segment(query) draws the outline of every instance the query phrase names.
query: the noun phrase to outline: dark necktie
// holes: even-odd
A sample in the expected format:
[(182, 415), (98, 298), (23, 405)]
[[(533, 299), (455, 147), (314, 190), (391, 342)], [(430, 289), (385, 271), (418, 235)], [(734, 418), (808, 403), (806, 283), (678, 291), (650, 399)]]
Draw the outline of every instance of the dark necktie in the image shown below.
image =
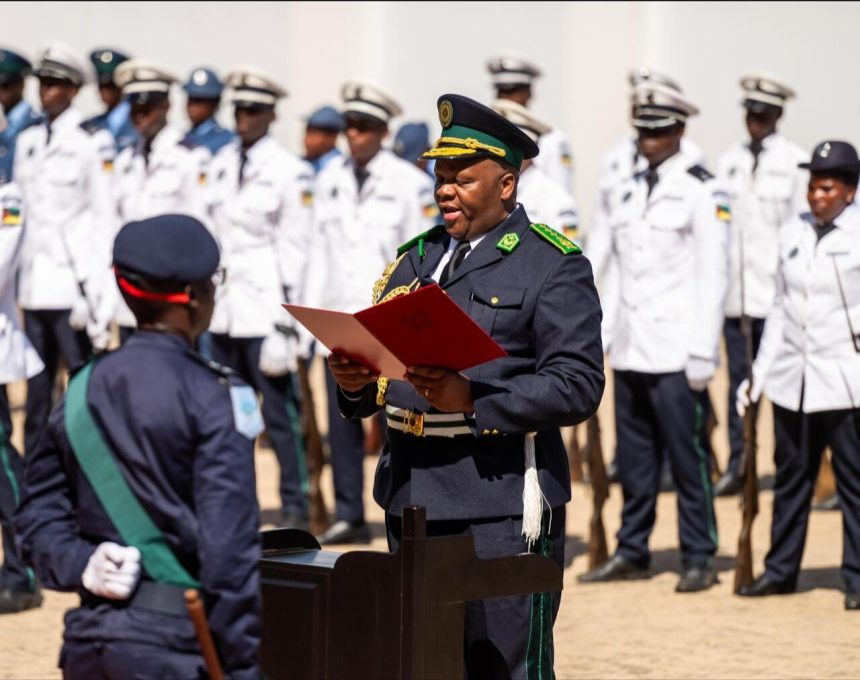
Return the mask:
[(142, 154), (144, 161), (146, 167), (148, 167), (148, 163), (149, 157), (151, 153), (152, 147), (152, 140), (147, 140), (144, 144), (142, 148)]
[(651, 197), (650, 196), (655, 185), (657, 184), (659, 177), (657, 169), (649, 166), (645, 173), (645, 179), (648, 187), (647, 196)]
[(823, 224), (815, 224), (814, 226), (817, 238), (817, 242), (820, 242), (821, 239), (835, 229), (836, 225), (832, 222), (828, 222)]
[(750, 142), (749, 149), (753, 157), (752, 173), (755, 174), (758, 165), (759, 157), (763, 149), (763, 145), (761, 141), (754, 141), (756, 140)]
[(460, 266), (471, 249), (471, 244), (467, 241), (461, 242), (457, 245), (449, 262), (440, 276), (439, 285), (444, 286), (452, 275)]
[(243, 186), (244, 178), (244, 173), (248, 158), (246, 153), (243, 149), (240, 153), (240, 160), (238, 178), (239, 187)]
[(355, 175), (359, 193), (362, 189), (363, 185), (369, 177), (370, 175), (369, 171), (363, 167), (355, 167)]
[(51, 138), (52, 134), (52, 128), (50, 124), (46, 124), (47, 135), (46, 136), (46, 145), (47, 147), (50, 143)]

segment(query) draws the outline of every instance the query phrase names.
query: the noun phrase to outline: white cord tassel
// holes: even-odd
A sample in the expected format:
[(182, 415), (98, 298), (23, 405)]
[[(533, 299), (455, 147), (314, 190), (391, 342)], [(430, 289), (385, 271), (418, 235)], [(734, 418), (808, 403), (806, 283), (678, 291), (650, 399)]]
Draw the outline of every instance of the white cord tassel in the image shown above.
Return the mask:
[(540, 536), (541, 526), (542, 508), (544, 503), (548, 503), (540, 487), (536, 464), (535, 441), (535, 433), (526, 433), (524, 447), (525, 465), (523, 499), (523, 517), (522, 534), (526, 540), (529, 550)]

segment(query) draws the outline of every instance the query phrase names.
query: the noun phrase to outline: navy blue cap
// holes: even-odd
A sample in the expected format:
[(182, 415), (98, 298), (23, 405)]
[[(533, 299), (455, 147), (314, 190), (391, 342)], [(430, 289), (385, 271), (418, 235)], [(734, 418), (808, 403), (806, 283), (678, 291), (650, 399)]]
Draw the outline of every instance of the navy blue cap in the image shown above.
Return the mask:
[(830, 140), (821, 143), (814, 148), (810, 162), (800, 163), (798, 167), (814, 172), (860, 173), (860, 159), (854, 146), (844, 141)]
[(0, 49), (0, 83), (5, 83), (28, 75), (32, 69), (32, 63), (19, 54), (11, 50), (5, 49)]
[(219, 99), (224, 89), (224, 85), (214, 70), (204, 67), (198, 67), (193, 70), (183, 86), (183, 90), (187, 93), (188, 97), (200, 99)]
[(408, 161), (413, 162), (419, 158), (430, 146), (429, 139), (429, 129), (428, 125), (422, 122), (416, 123), (406, 123), (400, 127), (395, 137), (393, 145), (393, 150), (396, 155)]
[(91, 52), (89, 56), (90, 60), (93, 64), (96, 74), (97, 80), (100, 85), (113, 84), (113, 75), (115, 70), (121, 63), (130, 59), (128, 55), (112, 48), (99, 48)]
[(130, 222), (123, 226), (115, 238), (113, 249), (113, 263), (120, 271), (133, 273), (153, 282), (174, 282), (181, 284), (204, 280), (212, 276), (218, 266), (220, 256), (218, 244), (203, 224), (191, 216), (179, 214), (166, 214), (143, 220)]
[(344, 117), (339, 111), (332, 106), (327, 105), (317, 109), (306, 119), (306, 127), (312, 127), (340, 132), (344, 130)]

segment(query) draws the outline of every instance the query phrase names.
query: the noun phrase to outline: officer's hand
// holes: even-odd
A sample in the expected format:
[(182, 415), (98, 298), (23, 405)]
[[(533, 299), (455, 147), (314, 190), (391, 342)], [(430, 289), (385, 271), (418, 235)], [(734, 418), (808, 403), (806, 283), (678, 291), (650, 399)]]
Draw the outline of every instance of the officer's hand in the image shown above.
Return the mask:
[(297, 370), (297, 338), (293, 335), (287, 335), (280, 331), (276, 330), (265, 337), (261, 345), (259, 360), (259, 368), (263, 374), (272, 377), (278, 377)]
[(95, 352), (96, 351), (102, 351), (107, 349), (111, 340), (111, 334), (110, 329), (104, 327), (98, 323), (91, 321), (86, 324), (86, 331)]
[(749, 379), (744, 379), (736, 391), (736, 410), (742, 419), (748, 407), (753, 403), (758, 402), (762, 391), (762, 387), (759, 381), (754, 380), (751, 386)]
[(117, 600), (124, 600), (129, 598), (134, 590), (140, 577), (141, 568), (140, 563), (141, 555), (136, 547), (124, 547), (112, 542), (104, 542), (99, 545), (91, 556), (82, 575), (82, 582), (85, 588), (97, 596)]
[(445, 412), (457, 412), (472, 413), (474, 409), (474, 403), (472, 397), (470, 380), (460, 373), (449, 369), (434, 367), (418, 367), (408, 367), (406, 378), (417, 392), (429, 402), (436, 409)]
[(692, 356), (688, 359), (685, 372), (689, 388), (696, 392), (703, 392), (707, 387), (708, 383), (714, 375), (716, 368), (716, 364), (712, 359), (708, 359)]
[(336, 353), (332, 353), (327, 360), (335, 380), (342, 389), (347, 392), (357, 392), (361, 390), (369, 384), (374, 383), (378, 380), (379, 376), (374, 370), (355, 362), (344, 356)]
[(85, 297), (79, 295), (74, 302), (70, 312), (69, 321), (71, 328), (77, 331), (85, 330), (90, 318), (90, 314), (89, 305)]

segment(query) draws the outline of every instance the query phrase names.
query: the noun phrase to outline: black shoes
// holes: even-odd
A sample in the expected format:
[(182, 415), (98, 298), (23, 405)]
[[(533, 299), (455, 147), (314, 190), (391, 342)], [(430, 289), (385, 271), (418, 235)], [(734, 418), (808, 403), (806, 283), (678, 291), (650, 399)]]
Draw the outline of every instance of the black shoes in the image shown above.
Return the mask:
[(726, 471), (714, 485), (713, 491), (714, 497), (719, 497), (735, 495), (742, 489), (742, 481), (740, 476), (730, 471)]
[(617, 554), (609, 558), (606, 562), (592, 570), (578, 576), (577, 581), (581, 583), (590, 583), (605, 582), (621, 580), (633, 580), (646, 579), (650, 577), (649, 569), (640, 567), (631, 561)]
[(719, 582), (715, 569), (712, 567), (696, 566), (684, 570), (676, 586), (675, 591), (679, 593), (700, 592), (708, 589)]
[(840, 498), (837, 492), (830, 497), (815, 503), (814, 502), (811, 509), (814, 511), (835, 511), (841, 509)]
[(754, 580), (752, 584), (740, 588), (737, 594), (746, 597), (759, 597), (773, 595), (778, 595), (794, 593), (796, 590), (796, 579), (789, 579), (783, 582), (771, 580), (766, 574)]
[(339, 520), (330, 526), (328, 530), (318, 537), (318, 541), (321, 545), (344, 544), (368, 544), (371, 540), (371, 536), (367, 524), (363, 521), (352, 523), (345, 520)]
[(281, 512), (281, 517), (280, 528), (299, 529), (303, 531), (309, 531), (309, 522), (308, 518), (303, 516), (297, 512), (288, 510)]
[(5, 614), (16, 613), (30, 609), (37, 608), (41, 606), (43, 599), (40, 588), (38, 588), (33, 592), (21, 591), (13, 590), (8, 588), (0, 589), (0, 614)]
[(860, 592), (853, 593), (846, 593), (844, 604), (845, 610), (860, 610)]

